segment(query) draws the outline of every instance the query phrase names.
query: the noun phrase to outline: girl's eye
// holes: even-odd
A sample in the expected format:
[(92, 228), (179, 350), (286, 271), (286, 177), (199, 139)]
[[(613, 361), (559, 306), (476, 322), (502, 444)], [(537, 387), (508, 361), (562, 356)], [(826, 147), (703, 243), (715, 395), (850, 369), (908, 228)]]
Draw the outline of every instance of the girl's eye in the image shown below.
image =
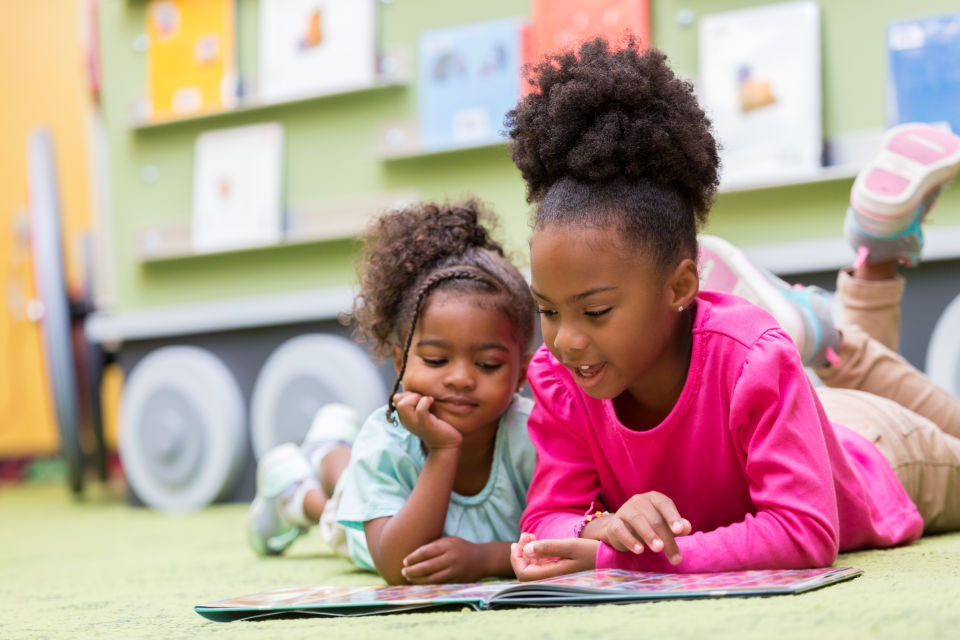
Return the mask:
[(556, 315), (557, 312), (554, 310), (540, 308), (538, 307), (536, 311), (540, 315), (548, 316), (552, 316)]
[(604, 315), (611, 311), (612, 308), (613, 307), (594, 311), (584, 311), (584, 314), (590, 317), (599, 317)]
[(495, 371), (502, 367), (502, 363), (487, 363), (479, 362), (475, 364), (480, 368), (487, 371)]
[(422, 360), (429, 366), (434, 367), (439, 367), (445, 365), (447, 362), (447, 360), (442, 358), (429, 358), (421, 356)]

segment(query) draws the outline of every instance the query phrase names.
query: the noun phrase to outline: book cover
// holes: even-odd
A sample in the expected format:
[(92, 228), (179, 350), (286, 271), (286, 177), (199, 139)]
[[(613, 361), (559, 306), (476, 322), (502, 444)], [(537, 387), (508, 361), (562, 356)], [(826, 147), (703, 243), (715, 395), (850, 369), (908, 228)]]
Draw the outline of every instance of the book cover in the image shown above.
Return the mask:
[(235, 0), (150, 0), (147, 6), (147, 33), (150, 43), (147, 53), (147, 78), (148, 94), (146, 120), (157, 121), (225, 110), (236, 106)]
[(507, 111), (515, 107), (520, 97), (521, 47), (521, 20), (512, 18), (431, 30), (421, 33), (418, 43), (418, 105), (420, 145), (424, 151), (429, 151), (503, 141), (504, 118)]
[(960, 25), (960, 12), (944, 15), (894, 22), (887, 26), (888, 78), (887, 118), (890, 126), (906, 122), (948, 123), (953, 132), (960, 132)]
[(650, 41), (650, 15), (649, 0), (532, 0), (528, 58), (526, 62), (539, 63), (545, 56), (577, 47), (584, 42), (599, 36), (614, 44), (621, 42), (629, 34), (636, 36), (645, 47)]
[(191, 247), (196, 252), (207, 252), (254, 246), (274, 244), (282, 238), (282, 201), (283, 128), (277, 123), (264, 123), (204, 132), (197, 137), (195, 147), (193, 197), (193, 208), (191, 220)]
[(262, 102), (278, 102), (372, 86), (376, 80), (376, 0), (259, 0), (259, 50), (258, 99)]
[(820, 170), (822, 153), (821, 110), (820, 13), (815, 2), (793, 2), (705, 15), (700, 21), (698, 94), (702, 105), (713, 123), (716, 135), (721, 145), (722, 185), (729, 188), (756, 180), (797, 179), (816, 174)]
[(206, 618), (216, 621), (248, 620), (274, 616), (319, 616), (336, 617), (381, 614), (415, 610), (471, 607), (477, 610), (523, 606), (550, 606), (637, 602), (662, 599), (746, 596), (767, 596), (799, 593), (856, 577), (863, 571), (849, 566), (828, 568), (796, 570), (761, 570), (689, 574), (648, 573), (619, 570), (593, 570), (532, 582), (489, 582), (470, 584), (415, 585), (347, 587), (343, 586), (291, 587), (233, 598), (196, 606), (195, 611)]

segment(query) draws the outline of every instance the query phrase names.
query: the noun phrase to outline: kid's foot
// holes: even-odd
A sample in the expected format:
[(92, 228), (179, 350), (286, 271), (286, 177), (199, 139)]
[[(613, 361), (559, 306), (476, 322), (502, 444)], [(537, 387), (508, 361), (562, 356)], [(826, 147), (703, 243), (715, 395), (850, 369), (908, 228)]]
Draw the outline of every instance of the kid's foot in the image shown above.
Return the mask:
[(885, 134), (880, 152), (874, 160), (858, 174), (851, 192), (851, 205), (847, 211), (844, 227), (845, 237), (857, 253), (856, 266), (869, 263), (897, 260), (910, 267), (918, 264), (923, 244), (921, 223), (934, 204), (941, 188), (955, 177), (960, 167), (960, 137), (927, 124), (911, 123), (894, 127)]
[(271, 449), (258, 463), (256, 483), (258, 492), (248, 511), (247, 526), (249, 544), (258, 555), (278, 555), (291, 545), (293, 541), (307, 530), (308, 523), (303, 513), (302, 501), (306, 491), (319, 487), (313, 469), (299, 447), (292, 443), (285, 443)]
[(350, 446), (355, 440), (361, 425), (359, 417), (355, 410), (345, 404), (331, 403), (322, 407), (315, 416), (300, 448), (313, 467), (316, 477), (322, 477), (321, 470), (321, 464), (324, 456), (333, 449), (340, 446)]
[(756, 266), (736, 247), (716, 236), (701, 235), (700, 242), (701, 289), (724, 292), (740, 296), (768, 311), (797, 346), (804, 365), (816, 368), (839, 363), (836, 353), (839, 343), (839, 334), (834, 325), (831, 308), (832, 295), (818, 287), (792, 286), (764, 269)]

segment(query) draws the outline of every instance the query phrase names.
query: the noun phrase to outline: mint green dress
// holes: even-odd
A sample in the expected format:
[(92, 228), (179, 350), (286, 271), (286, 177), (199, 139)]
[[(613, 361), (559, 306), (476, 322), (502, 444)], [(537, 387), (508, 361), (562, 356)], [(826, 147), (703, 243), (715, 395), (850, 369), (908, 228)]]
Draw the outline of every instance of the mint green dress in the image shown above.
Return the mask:
[[(350, 558), (357, 566), (376, 572), (366, 543), (362, 524), (373, 519), (393, 516), (402, 508), (412, 491), (425, 462), (420, 440), (399, 424), (393, 425), (387, 422), (384, 407), (374, 412), (363, 425), (353, 445), (350, 462), (338, 484), (342, 484), (342, 492), (336, 514), (337, 522), (345, 527)], [(535, 452), (527, 432), (527, 421), (533, 402), (516, 394), (511, 405), (502, 417), (496, 437), (491, 473), (485, 487), (477, 495), (467, 496), (451, 493), (443, 534), (476, 543), (501, 541), (512, 542), (519, 537), (519, 521), (525, 505), (535, 461)]]

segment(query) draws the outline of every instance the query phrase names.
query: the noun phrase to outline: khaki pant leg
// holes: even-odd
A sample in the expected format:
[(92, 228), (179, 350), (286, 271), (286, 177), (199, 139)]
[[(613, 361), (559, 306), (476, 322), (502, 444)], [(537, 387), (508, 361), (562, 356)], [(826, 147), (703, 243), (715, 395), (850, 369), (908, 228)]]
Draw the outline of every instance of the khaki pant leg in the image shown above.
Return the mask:
[(960, 440), (945, 433), (929, 420), (888, 399), (855, 390), (818, 388), (818, 394), (829, 418), (859, 433), (873, 442), (877, 448), (887, 459), (911, 499), (917, 506), (923, 518), (925, 533), (960, 530)]
[(345, 527), (337, 522), (337, 512), (343, 491), (342, 478), (341, 474), (341, 481), (337, 482), (333, 494), (326, 503), (319, 522), (319, 529), (321, 537), (336, 554), (346, 558), (350, 559)]
[(960, 399), (936, 384), (902, 357), (873, 338), (857, 326), (851, 326), (844, 329), (842, 342), (838, 351), (842, 366), (817, 369), (816, 373), (823, 383), (829, 387), (864, 391), (890, 400), (931, 421), (946, 433), (960, 438)]
[(898, 353), (901, 318), (900, 306), (905, 286), (905, 280), (901, 275), (889, 280), (873, 281), (854, 278), (848, 270), (841, 270), (837, 276), (836, 298), (844, 304), (839, 326), (841, 330), (851, 326), (858, 326), (873, 338), (893, 351)]

